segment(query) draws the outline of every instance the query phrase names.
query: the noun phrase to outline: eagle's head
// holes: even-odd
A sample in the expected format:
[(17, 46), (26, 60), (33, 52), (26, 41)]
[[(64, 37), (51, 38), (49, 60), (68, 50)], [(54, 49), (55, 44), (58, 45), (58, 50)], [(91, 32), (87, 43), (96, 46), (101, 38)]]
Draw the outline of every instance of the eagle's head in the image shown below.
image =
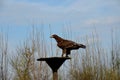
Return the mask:
[(59, 37), (55, 34), (54, 34), (49, 37), (52, 38)]
[(62, 41), (63, 39), (57, 35), (55, 34), (54, 34), (50, 36), (50, 38), (54, 38), (58, 43)]

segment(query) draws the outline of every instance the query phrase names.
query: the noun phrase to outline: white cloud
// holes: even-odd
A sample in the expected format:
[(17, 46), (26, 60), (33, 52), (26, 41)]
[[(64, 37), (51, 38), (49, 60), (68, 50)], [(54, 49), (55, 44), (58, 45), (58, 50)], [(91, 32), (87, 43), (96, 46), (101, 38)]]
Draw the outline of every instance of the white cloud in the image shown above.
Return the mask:
[(11, 23), (22, 24), (28, 23), (28, 24), (35, 20), (35, 21), (44, 20), (47, 22), (55, 22), (60, 20), (65, 17), (63, 16), (66, 14), (66, 10), (65, 12), (63, 7), (53, 7), (41, 4), (35, 3), (24, 3), (20, 2), (22, 3), (18, 2), (20, 3), (15, 3), (7, 4), (6, 8), (5, 6), (4, 8), (0, 13), (1, 20), (0, 21), (4, 23), (9, 23), (7, 24)]
[(120, 17), (114, 17), (108, 16), (110, 17), (103, 17), (105, 18), (101, 17), (103, 18), (90, 19), (85, 21), (84, 24), (87, 25), (109, 25), (116, 24), (120, 23)]
[[(101, 3), (104, 3), (100, 0), (93, 1), (89, 0), (74, 0), (76, 1), (67, 6), (62, 6), (64, 5), (58, 6), (52, 6), (42, 3), (23, 2), (18, 2), (14, 0), (10, 1), (11, 0), (5, 0), (4, 3), (6, 2), (6, 3), (3, 7), (3, 8), (0, 12), (0, 24), (13, 24), (22, 25), (35, 23), (41, 23), (41, 21), (43, 21), (47, 23), (51, 23), (54, 24), (58, 22), (70, 21), (74, 24), (79, 24), (80, 20), (81, 22), (81, 23), (89, 25), (94, 23), (96, 24), (103, 23), (110, 23), (118, 21), (119, 19), (116, 20), (111, 18), (101, 19), (103, 18), (102, 15), (104, 12), (99, 15), (98, 16), (98, 20), (96, 17), (95, 19), (91, 17), (90, 16), (94, 14), (94, 10), (95, 11), (102, 6), (109, 4), (107, 2), (103, 4)], [(113, 5), (110, 1), (110, 4), (108, 5)], [(102, 17), (100, 20), (99, 17)], [(95, 15), (98, 14), (97, 12)], [(105, 22), (104, 21), (105, 19)]]

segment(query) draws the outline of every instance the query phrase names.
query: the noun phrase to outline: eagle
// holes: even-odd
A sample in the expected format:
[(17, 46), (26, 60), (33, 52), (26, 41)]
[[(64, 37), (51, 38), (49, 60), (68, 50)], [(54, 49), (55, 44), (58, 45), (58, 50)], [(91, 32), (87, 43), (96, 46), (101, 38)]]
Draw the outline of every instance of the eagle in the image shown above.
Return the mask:
[(86, 49), (85, 48), (87, 47), (85, 45), (77, 43), (73, 41), (64, 39), (55, 34), (54, 34), (50, 36), (50, 38), (54, 38), (56, 40), (57, 44), (58, 47), (62, 49), (62, 56), (63, 58), (64, 54), (65, 54), (67, 58), (69, 54), (70, 55), (71, 50), (76, 50), (80, 48)]

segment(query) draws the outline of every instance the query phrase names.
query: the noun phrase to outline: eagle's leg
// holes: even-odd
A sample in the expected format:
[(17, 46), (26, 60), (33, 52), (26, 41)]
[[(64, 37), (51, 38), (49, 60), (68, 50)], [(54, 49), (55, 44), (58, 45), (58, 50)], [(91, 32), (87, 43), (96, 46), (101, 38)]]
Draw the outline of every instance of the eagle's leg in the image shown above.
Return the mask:
[(62, 56), (63, 58), (65, 53), (66, 55), (66, 51), (68, 50), (64, 49), (62, 51)]
[(69, 57), (67, 53), (66, 56), (67, 57)]
[(67, 50), (66, 53), (66, 57), (70, 57), (67, 55), (70, 55), (70, 50)]
[(62, 58), (64, 54), (62, 52)]

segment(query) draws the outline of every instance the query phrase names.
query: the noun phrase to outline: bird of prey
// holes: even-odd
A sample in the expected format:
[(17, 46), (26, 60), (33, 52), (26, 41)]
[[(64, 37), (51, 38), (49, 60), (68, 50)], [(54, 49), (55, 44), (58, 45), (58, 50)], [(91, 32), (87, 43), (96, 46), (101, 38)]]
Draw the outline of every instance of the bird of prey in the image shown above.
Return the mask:
[(54, 34), (50, 37), (53, 38), (56, 40), (57, 44), (58, 47), (62, 49), (62, 57), (63, 57), (65, 53), (66, 57), (68, 57), (68, 55), (69, 55), (71, 50), (75, 50), (80, 48), (84, 48), (85, 50), (86, 46), (85, 45), (76, 43), (76, 42), (69, 40), (64, 39), (55, 34)]

